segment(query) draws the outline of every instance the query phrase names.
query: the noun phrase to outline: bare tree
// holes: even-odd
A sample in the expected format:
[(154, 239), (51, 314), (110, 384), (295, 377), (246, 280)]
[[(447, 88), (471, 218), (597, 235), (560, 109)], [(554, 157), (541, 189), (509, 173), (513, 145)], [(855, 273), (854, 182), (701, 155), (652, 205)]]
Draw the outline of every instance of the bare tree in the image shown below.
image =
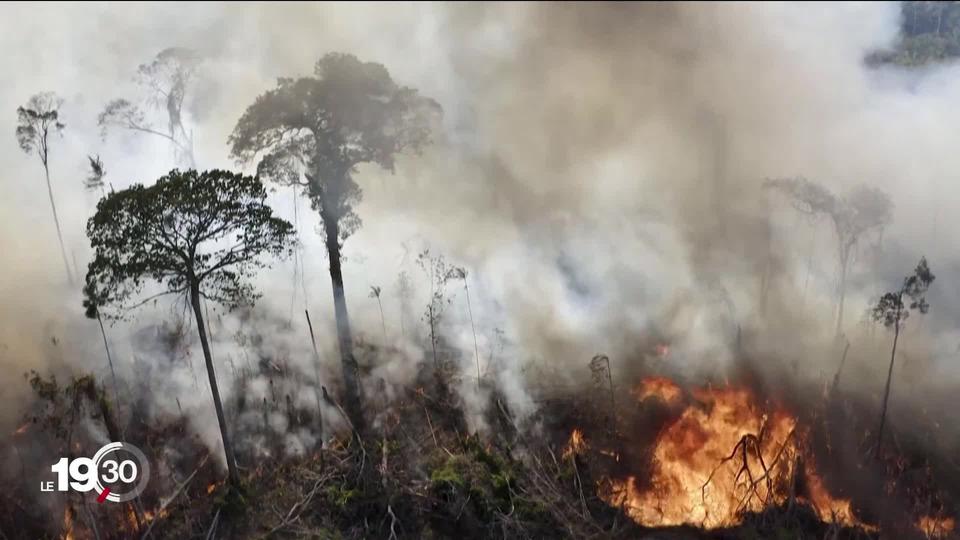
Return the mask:
[[(888, 328), (894, 328), (894, 336), (877, 437), (876, 456), (880, 456), (883, 432), (886, 420), (893, 368), (898, 340), (903, 322), (908, 318), (911, 310), (915, 310), (922, 314), (927, 312), (929, 308), (925, 295), (930, 285), (936, 277), (931, 273), (925, 258), (921, 258), (913, 274), (905, 278), (900, 289), (896, 291), (885, 293), (872, 309), (871, 315), (874, 320), (882, 323)], [(909, 304), (905, 304), (904, 297), (909, 298)]]
[(838, 303), (836, 325), (836, 335), (841, 335), (842, 328), (848, 272), (854, 250), (862, 238), (870, 232), (880, 232), (892, 222), (893, 204), (889, 196), (880, 189), (863, 185), (855, 188), (843, 197), (838, 197), (821, 185), (802, 178), (771, 179), (765, 182), (765, 187), (778, 189), (786, 193), (791, 199), (795, 208), (802, 213), (815, 216), (827, 216), (831, 221), (837, 240), (837, 255), (839, 266), (839, 276), (837, 288)]
[[(104, 137), (110, 126), (165, 138), (174, 148), (177, 163), (192, 168), (196, 168), (194, 153), (194, 135), (192, 129), (188, 130), (184, 123), (184, 106), (201, 61), (199, 55), (190, 49), (173, 47), (162, 50), (151, 62), (139, 66), (134, 79), (144, 93), (139, 105), (124, 98), (111, 100), (97, 119)], [(166, 126), (161, 127), (157, 125), (156, 115), (161, 116)]]
[(376, 298), (378, 305), (381, 318), (384, 340), (384, 345), (386, 348), (387, 342), (387, 335), (385, 325), (385, 320), (382, 306), (381, 297), (381, 293), (382, 289), (378, 286), (371, 286), (370, 288), (371, 290), (369, 296), (371, 298)]
[(69, 264), (63, 239), (49, 173), (50, 141), (52, 135), (61, 135), (65, 125), (60, 118), (60, 111), (63, 101), (50, 91), (33, 95), (24, 106), (17, 107), (18, 123), (16, 129), (16, 138), (22, 150), (29, 154), (36, 154), (40, 160), (44, 169), (47, 190), (61, 253), (69, 282), (73, 284), (73, 275)]
[(478, 343), (474, 319), (472, 309), (467, 281), (467, 271), (461, 267), (454, 267), (450, 272), (452, 277), (462, 280), (464, 287), (469, 316), (475, 349), (475, 358), (477, 373), (477, 387), (479, 388), (481, 377), (481, 373), (479, 352)]
[(451, 301), (446, 295), (446, 284), (453, 276), (450, 268), (442, 255), (432, 255), (428, 248), (419, 254), (416, 262), (425, 274), (430, 283), (430, 297), (423, 316), (428, 325), (430, 340), (435, 368), (440, 373), (442, 367), (437, 350), (440, 338), (439, 325), (446, 308)]

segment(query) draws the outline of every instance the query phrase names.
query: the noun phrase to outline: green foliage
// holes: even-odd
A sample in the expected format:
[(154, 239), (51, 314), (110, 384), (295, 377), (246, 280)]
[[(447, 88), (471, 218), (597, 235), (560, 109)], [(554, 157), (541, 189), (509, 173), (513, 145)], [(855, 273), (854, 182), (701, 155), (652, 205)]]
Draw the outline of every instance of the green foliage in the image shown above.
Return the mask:
[(324, 493), (328, 502), (336, 507), (341, 511), (345, 510), (351, 502), (355, 500), (360, 495), (360, 491), (356, 489), (348, 488), (341, 484), (337, 483), (326, 487)]
[(910, 1), (901, 3), (902, 22), (900, 38), (893, 49), (875, 52), (868, 57), (868, 62), (872, 64), (893, 64), (908, 67), (916, 67), (960, 57), (960, 3), (935, 1)]
[(262, 255), (283, 256), (291, 251), (293, 228), (289, 223), (273, 215), (272, 209), (265, 203), (266, 192), (259, 179), (221, 170), (200, 172), (174, 170), (149, 187), (139, 184), (109, 194), (98, 203), (96, 214), (88, 221), (87, 230), (95, 256), (88, 269), (85, 291), (88, 316), (95, 316), (98, 307), (113, 304), (122, 307), (150, 280), (160, 283), (164, 290), (160, 294), (183, 293), (196, 284), (204, 297), (231, 307), (252, 302), (259, 296), (245, 280), (256, 270), (265, 266)]
[[(393, 172), (395, 154), (407, 150), (418, 151), (429, 142), (431, 113), (439, 111), (439, 106), (431, 100), (420, 96), (416, 90), (396, 85), (383, 65), (358, 60), (354, 55), (331, 52), (317, 62), (313, 77), (279, 79), (276, 88), (260, 95), (241, 117), (229, 139), (232, 155), (242, 162), (250, 162), (259, 156), (258, 176), (275, 182), (304, 186), (324, 219), (343, 220), (340, 240), (346, 239), (360, 224), (352, 209), (361, 197), (361, 190), (351, 178), (356, 166), (362, 163), (372, 163)], [(308, 181), (300, 181), (301, 173)]]

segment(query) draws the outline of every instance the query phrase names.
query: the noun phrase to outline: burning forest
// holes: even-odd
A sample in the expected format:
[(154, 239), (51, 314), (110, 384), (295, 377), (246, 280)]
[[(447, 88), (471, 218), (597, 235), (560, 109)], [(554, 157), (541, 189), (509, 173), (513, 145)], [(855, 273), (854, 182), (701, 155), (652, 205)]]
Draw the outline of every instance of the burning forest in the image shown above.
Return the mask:
[(960, 538), (960, 430), (954, 422), (960, 376), (960, 259), (951, 241), (960, 207), (952, 176), (959, 168), (960, 6), (937, 1), (806, 7), (795, 3), (241, 4), (16, 4), (0, 7), (8, 82), (0, 90), (9, 130), (0, 193), (0, 366), (5, 374), (0, 397), (0, 539), (551, 538), (896, 540)]

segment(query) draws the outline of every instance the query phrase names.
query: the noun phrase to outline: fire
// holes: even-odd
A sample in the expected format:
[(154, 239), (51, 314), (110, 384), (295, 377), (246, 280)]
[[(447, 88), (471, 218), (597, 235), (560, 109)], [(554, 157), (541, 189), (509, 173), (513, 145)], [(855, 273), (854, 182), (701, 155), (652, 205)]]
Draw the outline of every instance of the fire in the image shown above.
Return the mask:
[(133, 504), (128, 504), (125, 516), (126, 523), (123, 530), (130, 531), (134, 531), (146, 524), (148, 524), (155, 519), (159, 518), (163, 518), (167, 516), (169, 511), (164, 508), (157, 511), (144, 510), (141, 521), (140, 519), (139, 521)]
[[(710, 528), (738, 524), (744, 512), (756, 512), (771, 504), (781, 504), (802, 494), (791, 492), (797, 476), (803, 475), (810, 492), (809, 501), (826, 520), (849, 524), (856, 523), (849, 502), (832, 498), (811, 467), (797, 467), (802, 458), (796, 419), (785, 411), (775, 407), (762, 408), (748, 389), (728, 387), (718, 388), (707, 387), (690, 390), (692, 399), (680, 415), (659, 433), (653, 449), (653, 473), (648, 480), (630, 477), (625, 480), (611, 480), (602, 491), (608, 503), (622, 507), (639, 523), (650, 526), (663, 526), (687, 524)], [(640, 400), (654, 398), (678, 405), (684, 397), (681, 388), (667, 378), (650, 378), (641, 382), (632, 393)]]
[(64, 514), (63, 525), (64, 536), (63, 537), (64, 540), (74, 540), (73, 525), (73, 515), (71, 510), (69, 506), (65, 510)]
[(30, 425), (29, 421), (15, 430), (12, 435), (15, 436), (21, 435), (25, 433), (28, 429)]
[(574, 429), (564, 450), (562, 455), (565, 459), (569, 459), (573, 455), (583, 452), (587, 447), (587, 445), (582, 433), (579, 429)]
[(947, 517), (948, 518), (929, 516), (923, 516), (916, 525), (928, 538), (944, 538), (951, 534), (955, 528), (955, 519)]
[(632, 390), (632, 394), (639, 402), (651, 397), (660, 399), (666, 403), (671, 404), (679, 400), (682, 396), (682, 389), (672, 381), (665, 377), (651, 377), (644, 380)]
[(206, 489), (206, 494), (210, 494), (215, 490), (217, 486), (216, 482), (209, 484)]

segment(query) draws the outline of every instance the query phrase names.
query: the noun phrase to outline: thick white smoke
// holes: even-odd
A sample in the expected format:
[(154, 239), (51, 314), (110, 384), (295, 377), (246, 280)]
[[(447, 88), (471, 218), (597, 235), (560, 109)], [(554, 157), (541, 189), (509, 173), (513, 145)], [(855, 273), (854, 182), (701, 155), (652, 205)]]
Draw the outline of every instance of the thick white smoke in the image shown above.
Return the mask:
[[(232, 167), (225, 141), (243, 110), (278, 77), (307, 74), (322, 53), (341, 50), (385, 65), (396, 80), (436, 99), (445, 109), (444, 130), (424, 156), (402, 159), (395, 175), (367, 167), (360, 170), (362, 229), (346, 243), (344, 274), (353, 325), (367, 342), (391, 341), (397, 350), (377, 366), (366, 384), (388, 383), (388, 395), (412, 379), (416, 362), (425, 358), (423, 312), (430, 286), (414, 259), (426, 247), (467, 269), (481, 367), (489, 370), (518, 412), (531, 412), (531, 373), (547, 373), (567, 382), (587, 379), (587, 362), (596, 352), (609, 354), (618, 372), (644, 360), (658, 340), (669, 341), (675, 370), (720, 372), (733, 362), (738, 324), (756, 354), (786, 365), (801, 358), (810, 376), (833, 372), (837, 358), (820, 356), (833, 337), (835, 241), (825, 223), (811, 225), (761, 189), (763, 178), (801, 174), (839, 192), (864, 182), (887, 190), (896, 204), (894, 224), (884, 233), (884, 256), (869, 258), (865, 249), (854, 264), (845, 327), (853, 332), (870, 298), (894, 286), (924, 253), (938, 275), (927, 332), (937, 378), (957, 376), (949, 360), (958, 337), (947, 329), (957, 315), (946, 306), (956, 260), (949, 238), (960, 204), (949, 178), (957, 167), (959, 71), (950, 64), (918, 71), (866, 67), (864, 55), (894, 42), (899, 22), (897, 4), (833, 4), (813, 10), (797, 4), (510, 4), (506, 5), (158, 4), (141, 5), (5, 5), (0, 39), (7, 82), (0, 90), (0, 111), (8, 115), (9, 139), (0, 148), (5, 169), (0, 187), (0, 294), (0, 361), (6, 373), (68, 365), (107, 376), (95, 323), (82, 319), (79, 293), (64, 282), (38, 160), (19, 151), (13, 136), (15, 109), (37, 91), (54, 90), (64, 97), (65, 137), (52, 143), (52, 176), (70, 253), (82, 272), (89, 254), (82, 228), (95, 200), (82, 186), (87, 153), (100, 153), (114, 188), (154, 180), (175, 164), (165, 141), (118, 131), (101, 141), (95, 117), (110, 98), (136, 95), (131, 79), (136, 67), (170, 45), (195, 48), (206, 58), (189, 107), (201, 168)], [(328, 274), (314, 211), (283, 188), (271, 198), (276, 209), (300, 228), (303, 259), (278, 264), (257, 280), (264, 295), (257, 324), (272, 325), (261, 350), (274, 352), (312, 380), (313, 354), (302, 312), (311, 309), (327, 382), (338, 376)], [(130, 321), (110, 328), (121, 377), (133, 377), (134, 359), (155, 365), (159, 411), (187, 407), (212, 444), (217, 438), (198, 349), (174, 361), (149, 347), (135, 330), (178, 316), (177, 306), (146, 307)], [(462, 281), (450, 282), (445, 336), (464, 353), (462, 394), (473, 414), (482, 406), (475, 385), (474, 343)], [(242, 323), (228, 315), (214, 317), (215, 357), (226, 389), (246, 349), (235, 339)], [(414, 289), (404, 318), (397, 288), (398, 273), (407, 272)], [(858, 366), (867, 373), (882, 372), (882, 361), (863, 353)], [(4, 385), (4, 395), (16, 400), (27, 388), (13, 376)], [(382, 286), (386, 338), (376, 300), (367, 296), (371, 286)], [(314, 400), (312, 385), (288, 390), (301, 404)], [(757, 308), (762, 280), (772, 283), (766, 310)], [(265, 397), (264, 380), (249, 383), (252, 398)], [(911, 326), (907, 348), (925, 338)]]

